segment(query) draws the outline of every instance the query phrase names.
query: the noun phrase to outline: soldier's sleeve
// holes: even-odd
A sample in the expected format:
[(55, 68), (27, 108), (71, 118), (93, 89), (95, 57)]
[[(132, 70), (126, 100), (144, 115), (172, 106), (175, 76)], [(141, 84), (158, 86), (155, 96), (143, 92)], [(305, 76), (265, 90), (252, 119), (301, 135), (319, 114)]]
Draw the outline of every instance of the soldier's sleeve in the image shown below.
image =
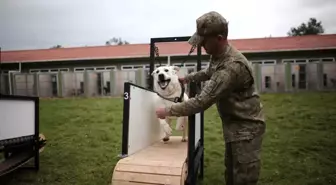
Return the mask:
[(211, 75), (210, 76), (209, 67), (206, 68), (196, 72), (193, 72), (185, 76), (185, 80), (190, 81), (194, 81), (198, 82), (205, 81), (209, 80)]
[(213, 73), (213, 74), (206, 86), (202, 90), (199, 96), (194, 97), (184, 102), (178, 103), (166, 108), (166, 112), (167, 111), (173, 116), (188, 116), (199, 112), (207, 109), (217, 101), (218, 99), (228, 95), (232, 91), (234, 87), (237, 82), (237, 72), (238, 72), (235, 68), (239, 67), (236, 64), (231, 67), (224, 69), (219, 70)]

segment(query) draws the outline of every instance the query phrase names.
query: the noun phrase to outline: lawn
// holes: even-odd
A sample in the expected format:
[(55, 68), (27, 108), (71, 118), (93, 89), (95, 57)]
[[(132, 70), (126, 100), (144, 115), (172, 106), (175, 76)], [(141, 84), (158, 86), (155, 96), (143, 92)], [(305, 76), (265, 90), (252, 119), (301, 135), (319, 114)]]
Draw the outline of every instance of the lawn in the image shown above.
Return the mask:
[[(37, 174), (27, 171), (22, 171), (14, 173), (0, 179), (1, 185), (40, 185), (44, 184), (53, 185), (106, 185), (110, 183), (114, 165), (116, 164), (121, 148), (122, 110), (123, 105), (121, 99), (55, 99), (41, 100), (40, 111), (41, 132), (45, 134), (48, 140), (46, 148), (41, 155), (40, 170)], [(301, 93), (299, 94), (268, 94), (262, 95), (262, 101), (264, 105), (267, 118), (267, 133), (263, 144), (262, 165), (260, 185), (319, 185), (336, 184), (336, 93)], [(223, 184), (224, 164), (224, 147), (221, 124), (215, 107), (212, 107), (205, 112), (205, 165), (204, 184), (209, 185)]]

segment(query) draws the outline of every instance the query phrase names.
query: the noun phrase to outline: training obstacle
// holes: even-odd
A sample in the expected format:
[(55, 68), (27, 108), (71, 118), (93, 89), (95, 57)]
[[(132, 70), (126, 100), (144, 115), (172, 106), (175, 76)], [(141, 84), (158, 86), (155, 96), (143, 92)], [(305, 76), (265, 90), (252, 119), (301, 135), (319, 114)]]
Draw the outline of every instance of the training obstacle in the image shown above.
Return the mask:
[[(43, 151), (46, 139), (44, 135), (39, 132), (39, 101), (38, 97), (33, 97), (10, 95), (0, 95), (0, 153), (3, 153), (4, 157), (0, 164), (0, 177), (21, 168), (39, 170), (39, 154)], [(33, 159), (34, 161), (33, 166), (24, 166)]]
[[(204, 155), (204, 134), (203, 130), (204, 126), (204, 116), (203, 112), (198, 113), (188, 117), (188, 142), (181, 142), (182, 136), (172, 136), (168, 142), (164, 143), (162, 140), (164, 134), (161, 128), (155, 113), (154, 98), (157, 94), (153, 90), (153, 83), (149, 83), (149, 88), (142, 87), (132, 83), (126, 82), (124, 86), (123, 134), (122, 139), (122, 149), (121, 158), (116, 165), (112, 177), (112, 185), (151, 185), (155, 184), (160, 185), (196, 185), (198, 178), (203, 179)], [(186, 41), (191, 37), (172, 37), (170, 38), (157, 38), (151, 39), (151, 56), (150, 75), (154, 68), (154, 53), (154, 42), (173, 42)], [(200, 84), (191, 83), (189, 89), (189, 97), (194, 97), (200, 88)], [(198, 56), (197, 69), (201, 70), (200, 52), (202, 51), (198, 47)]]

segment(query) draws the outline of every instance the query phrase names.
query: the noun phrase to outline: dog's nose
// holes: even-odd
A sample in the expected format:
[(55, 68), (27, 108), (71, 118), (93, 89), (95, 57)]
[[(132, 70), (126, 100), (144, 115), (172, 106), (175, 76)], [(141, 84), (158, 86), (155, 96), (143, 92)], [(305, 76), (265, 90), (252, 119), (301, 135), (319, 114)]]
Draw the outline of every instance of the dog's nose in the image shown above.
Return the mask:
[(158, 77), (160, 81), (166, 80), (165, 79), (163, 74), (159, 74)]

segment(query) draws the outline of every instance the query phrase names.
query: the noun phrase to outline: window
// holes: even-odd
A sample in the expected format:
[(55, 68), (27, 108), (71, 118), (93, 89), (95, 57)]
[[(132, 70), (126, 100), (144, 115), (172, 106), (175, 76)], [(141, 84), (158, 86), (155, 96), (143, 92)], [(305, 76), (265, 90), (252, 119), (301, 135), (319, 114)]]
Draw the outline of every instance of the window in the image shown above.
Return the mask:
[(260, 61), (253, 61), (253, 64), (262, 64), (264, 62)]
[(320, 59), (316, 58), (317, 59), (309, 59), (308, 62), (311, 63), (316, 63), (320, 62)]
[(306, 89), (306, 65), (299, 65), (299, 81), (298, 85), (299, 89)]
[(82, 68), (75, 68), (74, 71), (84, 71), (86, 69)]
[(265, 88), (269, 89), (270, 87), (271, 89), (271, 77), (269, 76), (265, 76)]
[(103, 66), (99, 67), (80, 67), (74, 68), (74, 71), (106, 71), (115, 70), (116, 68), (116, 66)]
[(321, 61), (324, 62), (334, 62), (335, 61), (334, 58), (322, 58)]
[[(160, 67), (160, 64), (155, 64), (155, 68), (156, 68)], [(161, 66), (163, 66), (167, 65), (167, 63), (161, 63)], [(148, 69), (149, 69), (149, 68), (148, 67)]]
[(187, 63), (189, 64), (184, 64), (185, 67), (195, 67), (196, 65), (196, 63)]
[(209, 66), (209, 62), (202, 62), (201, 65), (202, 66), (206, 67)]
[(133, 69), (133, 66), (121, 66), (121, 69), (124, 70), (129, 70)]
[(104, 70), (106, 69), (103, 67), (97, 67), (96, 69), (97, 71)]
[(294, 63), (295, 61), (290, 59), (286, 59), (281, 61), (284, 63)]
[(323, 86), (326, 87), (327, 87), (327, 83), (328, 79), (327, 78), (327, 74), (324, 73), (323, 76)]
[(39, 72), (39, 70), (30, 70), (30, 73), (35, 73)]
[(276, 62), (276, 60), (267, 60), (262, 62), (264, 63), (262, 64), (275, 64)]
[(110, 66), (105, 68), (107, 70), (115, 70), (117, 68), (114, 66)]
[(145, 67), (141, 65), (137, 65), (132, 67), (135, 69), (140, 69)]
[(53, 69), (31, 69), (29, 70), (31, 74), (32, 73), (40, 73), (38, 72), (43, 73), (51, 73), (49, 72), (53, 73), (61, 71), (69, 71), (69, 69), (67, 68), (55, 68)]
[(298, 59), (294, 62), (297, 63), (307, 63), (307, 60), (303, 59)]
[(296, 78), (295, 74), (292, 74), (292, 81), (291, 79), (292, 83), (292, 87), (295, 87), (296, 85), (295, 86), (296, 82)]

